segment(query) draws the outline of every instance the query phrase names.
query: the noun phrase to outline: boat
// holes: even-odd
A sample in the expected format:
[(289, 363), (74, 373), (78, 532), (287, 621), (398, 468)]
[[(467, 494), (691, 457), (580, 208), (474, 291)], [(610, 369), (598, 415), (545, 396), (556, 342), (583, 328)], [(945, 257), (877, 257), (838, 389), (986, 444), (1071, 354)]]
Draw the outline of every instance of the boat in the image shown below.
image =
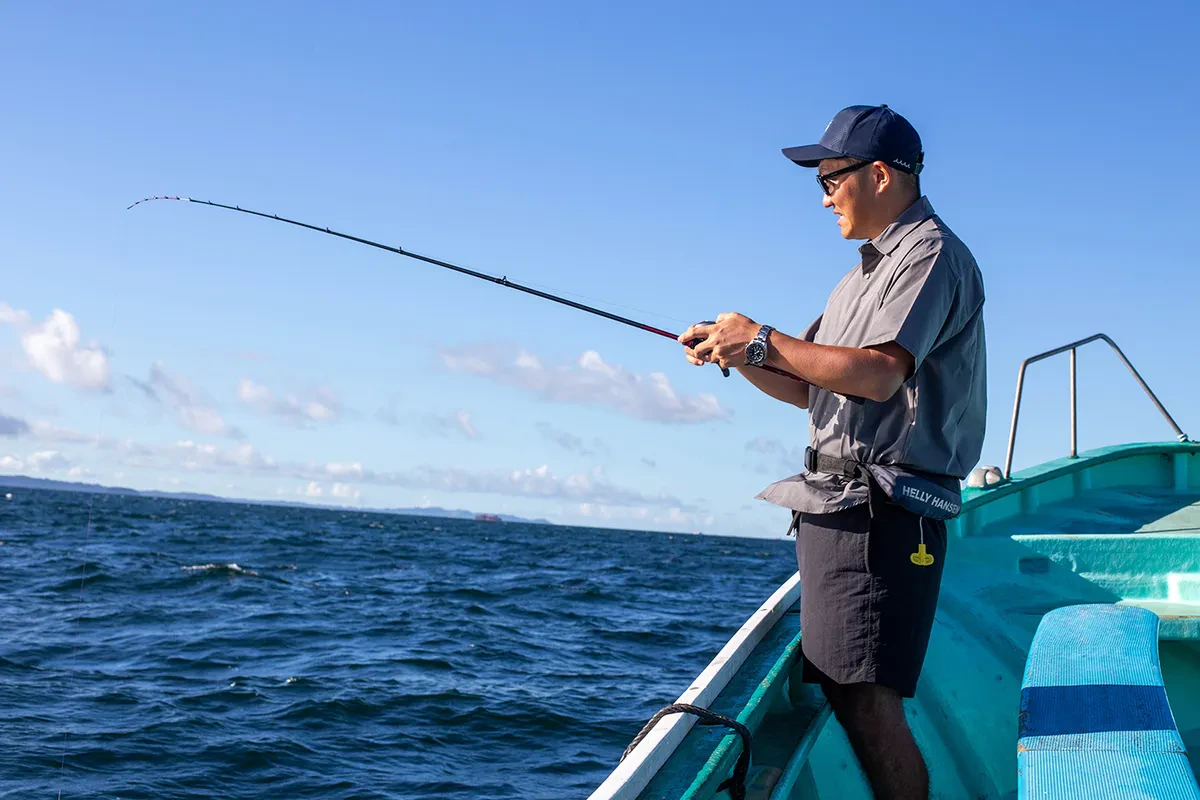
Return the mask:
[(484, 513), (483, 514), (479, 514), (474, 517), (474, 521), (493, 522), (502, 522), (501, 518), (497, 515)]
[[(922, 677), (905, 712), (929, 767), (932, 798), (1200, 798), (1195, 776), (1200, 764), (1200, 444), (1190, 441), (1111, 338), (1099, 334), (1028, 358), (1020, 367), (1005, 466), (973, 470), (963, 493), (962, 512), (948, 523), (948, 549), (938, 607)], [(678, 699), (647, 725), (590, 800), (725, 798), (756, 800), (854, 800), (873, 796), (844, 734), (817, 687), (800, 681), (799, 581), (794, 574), (754, 613)], [(1077, 453), (1075, 351), (1096, 340), (1109, 343), (1174, 430), (1175, 441), (1130, 443)], [(1013, 474), (1011, 469), (1025, 373), (1029, 364), (1068, 351), (1071, 357), (1070, 455)]]

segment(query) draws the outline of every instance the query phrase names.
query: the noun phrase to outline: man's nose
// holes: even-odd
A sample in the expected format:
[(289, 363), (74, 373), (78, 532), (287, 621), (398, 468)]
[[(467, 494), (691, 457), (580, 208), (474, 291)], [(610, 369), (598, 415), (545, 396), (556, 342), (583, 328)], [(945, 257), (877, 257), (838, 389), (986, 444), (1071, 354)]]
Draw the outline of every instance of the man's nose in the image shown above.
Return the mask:
[(833, 204), (832, 197), (828, 194), (822, 194), (822, 203), (823, 207), (828, 208), (832, 208)]

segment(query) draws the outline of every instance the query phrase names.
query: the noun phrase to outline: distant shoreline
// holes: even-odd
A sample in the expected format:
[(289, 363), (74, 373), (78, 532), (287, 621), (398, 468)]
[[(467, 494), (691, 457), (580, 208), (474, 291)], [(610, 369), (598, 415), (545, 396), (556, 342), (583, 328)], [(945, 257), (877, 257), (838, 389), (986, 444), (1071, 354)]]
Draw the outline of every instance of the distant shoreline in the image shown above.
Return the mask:
[[(36, 489), (98, 494), (109, 494), (169, 499), (270, 506), (295, 507), (415, 516), (473, 520), (484, 513), (460, 509), (447, 509), (439, 507), (373, 508), (312, 503), (299, 501), (231, 498), (209, 494), (189, 492), (172, 492), (156, 490), (138, 490), (126, 487), (114, 487), (97, 484), (65, 481), (16, 475), (0, 475), (0, 486), (12, 489)], [(501, 521), (548, 525), (558, 525), (543, 518), (531, 519), (512, 515), (500, 514), (496, 515)]]

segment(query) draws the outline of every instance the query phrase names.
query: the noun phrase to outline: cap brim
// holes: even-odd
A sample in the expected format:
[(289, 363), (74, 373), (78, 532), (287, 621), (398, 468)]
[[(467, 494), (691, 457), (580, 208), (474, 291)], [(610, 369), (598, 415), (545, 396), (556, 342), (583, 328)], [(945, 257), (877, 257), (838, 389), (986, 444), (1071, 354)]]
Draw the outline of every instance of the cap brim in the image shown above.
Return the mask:
[(821, 160), (845, 157), (845, 154), (838, 153), (818, 144), (785, 148), (782, 151), (784, 155), (799, 166), (812, 168), (817, 167)]

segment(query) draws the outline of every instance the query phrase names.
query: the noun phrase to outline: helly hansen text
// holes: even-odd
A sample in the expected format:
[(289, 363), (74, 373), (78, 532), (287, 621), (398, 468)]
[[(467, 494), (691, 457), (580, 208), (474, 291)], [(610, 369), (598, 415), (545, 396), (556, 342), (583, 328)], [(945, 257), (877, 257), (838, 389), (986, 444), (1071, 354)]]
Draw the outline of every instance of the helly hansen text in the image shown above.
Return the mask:
[(935, 496), (930, 492), (921, 490), (911, 486), (905, 486), (901, 488), (901, 493), (905, 496), (938, 509), (948, 512), (955, 516), (959, 511), (961, 504)]

